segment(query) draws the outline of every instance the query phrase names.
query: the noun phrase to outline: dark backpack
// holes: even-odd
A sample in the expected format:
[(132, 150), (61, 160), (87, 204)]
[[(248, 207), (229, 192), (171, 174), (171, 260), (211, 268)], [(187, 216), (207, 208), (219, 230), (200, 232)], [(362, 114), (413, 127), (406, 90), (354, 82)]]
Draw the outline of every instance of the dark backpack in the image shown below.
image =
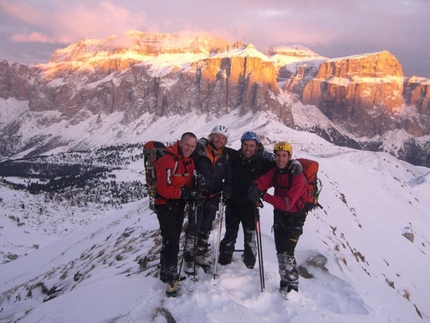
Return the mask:
[[(154, 199), (157, 195), (156, 182), (155, 163), (160, 157), (164, 155), (166, 151), (166, 147), (163, 143), (156, 141), (149, 141), (143, 145), (143, 151), (145, 174), (145, 178), (146, 182), (145, 187), (149, 197), (150, 203), (150, 208), (153, 209)], [(173, 173), (175, 173), (178, 166), (178, 162), (174, 155), (172, 155), (175, 161), (175, 165)]]
[(305, 208), (307, 212), (312, 210), (317, 207), (323, 208), (318, 201), (320, 193), (322, 189), (322, 181), (318, 178), (317, 174), (319, 169), (319, 165), (317, 161), (312, 160), (303, 158), (299, 158), (298, 160), (301, 164), (303, 168), (303, 172), (308, 182), (308, 195), (307, 200), (305, 203)]

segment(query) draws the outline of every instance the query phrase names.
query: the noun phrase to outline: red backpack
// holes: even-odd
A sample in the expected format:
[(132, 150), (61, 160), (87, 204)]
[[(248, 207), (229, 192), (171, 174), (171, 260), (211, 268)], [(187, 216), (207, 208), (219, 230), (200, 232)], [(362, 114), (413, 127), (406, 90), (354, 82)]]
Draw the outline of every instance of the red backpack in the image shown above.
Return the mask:
[[(149, 199), (150, 208), (154, 210), (154, 200), (157, 195), (156, 184), (155, 163), (159, 158), (165, 154), (166, 146), (162, 142), (154, 141), (149, 141), (143, 145), (143, 152), (145, 173), (145, 177), (146, 181), (145, 188), (147, 192)], [(178, 162), (175, 156), (172, 155), (175, 161), (174, 174), (176, 171), (178, 166)]]
[(312, 160), (303, 158), (299, 158), (298, 160), (301, 164), (303, 168), (303, 172), (308, 182), (308, 196), (306, 201), (305, 206), (306, 211), (310, 211), (317, 207), (323, 208), (318, 202), (319, 195), (322, 189), (322, 185), (321, 181), (317, 176), (318, 171), (319, 169), (319, 165), (317, 161)]

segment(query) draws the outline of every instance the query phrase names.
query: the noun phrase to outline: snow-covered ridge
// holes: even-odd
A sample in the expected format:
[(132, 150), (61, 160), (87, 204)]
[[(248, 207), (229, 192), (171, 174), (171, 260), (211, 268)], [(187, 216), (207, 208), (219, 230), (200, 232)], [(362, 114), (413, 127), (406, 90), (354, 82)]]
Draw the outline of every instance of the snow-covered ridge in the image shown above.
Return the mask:
[[(5, 65), (5, 84), (13, 85), (1, 87), (3, 98), (15, 96), (27, 101), (31, 111), (20, 119), (14, 115), (15, 125), (2, 130), (4, 138), (9, 138), (12, 143), (1, 149), (7, 155), (17, 151), (9, 147), (44, 145), (51, 147), (63, 141), (68, 142), (70, 125), (85, 124), (77, 126), (82, 139), (87, 137), (85, 131), (90, 131), (92, 136), (100, 136), (95, 133), (103, 128), (103, 119), (110, 119), (109, 114), (115, 113), (118, 122), (128, 124), (145, 114), (153, 119), (161, 116), (202, 111), (212, 116), (218, 116), (232, 111), (240, 107), (243, 114), (249, 111), (273, 111), (289, 126), (293, 127), (295, 123), (290, 112), (291, 104), (300, 98), (303, 103), (318, 106), (333, 121), (328, 129), (319, 127), (318, 122), (327, 124), (326, 120), (318, 120), (311, 130), (339, 144), (352, 143), (351, 147), (358, 147), (362, 136), (370, 137), (381, 136), (388, 130), (402, 128), (416, 137), (428, 134), (427, 93), (428, 81), (412, 78), (405, 82), (401, 74), (401, 66), (393, 56), (387, 52), (354, 55), (349, 58), (328, 59), (301, 45), (275, 46), (263, 53), (250, 44), (238, 42), (231, 44), (212, 35), (192, 34), (163, 34), (132, 31), (120, 36), (114, 35), (105, 40), (85, 40), (56, 51), (50, 63), (33, 68)], [(419, 155), (419, 163), (424, 164), (426, 149), (414, 143), (414, 151), (407, 150), (400, 158), (408, 159), (411, 155)], [(29, 137), (19, 134), (24, 126), (33, 127), (34, 133)], [(380, 142), (370, 143), (371, 149), (380, 149)], [(377, 114), (374, 111), (383, 111), (387, 107), (391, 115)], [(51, 133), (39, 128), (42, 123), (46, 124)], [(399, 119), (399, 110), (405, 118), (413, 114), (414, 118)], [(73, 138), (81, 145), (86, 141)], [(346, 111), (358, 111), (351, 114)], [(43, 118), (42, 112), (48, 113)], [(405, 114), (406, 110), (413, 113)]]
[(113, 35), (106, 40), (94, 39), (86, 39), (76, 43), (72, 44), (65, 48), (56, 50), (53, 55), (50, 61), (57, 63), (73, 61), (101, 60), (106, 59), (132, 59), (140, 61), (148, 60), (148, 57), (153, 57), (165, 54), (183, 54), (188, 53), (209, 55), (211, 51), (219, 50), (227, 46), (227, 42), (215, 36), (207, 34), (172, 34), (146, 33), (135, 31), (131, 31), (119, 36)]
[(28, 101), (20, 101), (13, 98), (9, 98), (7, 99), (0, 99), (0, 126), (3, 127), (24, 113), (29, 111)]
[(231, 56), (246, 57), (257, 57), (265, 61), (271, 61), (278, 66), (282, 66), (306, 61), (310, 63), (323, 61), (328, 59), (301, 45), (283, 46), (273, 46), (264, 53), (260, 52), (251, 44), (246, 45), (241, 43), (231, 44), (217, 37), (206, 34), (172, 34), (146, 33), (135, 31), (131, 31), (120, 37), (113, 35), (106, 40), (96, 39), (86, 39), (62, 49), (57, 49), (48, 64), (70, 62), (84, 62), (89, 63), (108, 59), (131, 60), (156, 64), (161, 61), (179, 65), (210, 57), (227, 57)]
[[(205, 322), (224, 323), (245, 321), (249, 323), (271, 322), (278, 323), (290, 322), (373, 323), (399, 322), (420, 323), (430, 320), (428, 304), (430, 285), (426, 269), (430, 266), (429, 209), (430, 174), (428, 168), (415, 166), (400, 161), (386, 153), (365, 152), (334, 146), (313, 134), (292, 130), (265, 113), (249, 114), (240, 118), (236, 112), (209, 121), (205, 116), (165, 117), (153, 123), (146, 118), (136, 121), (139, 126), (124, 140), (142, 142), (153, 139), (172, 142), (186, 131), (193, 130), (199, 137), (206, 136), (215, 124), (224, 124), (232, 130), (228, 146), (238, 149), (242, 132), (252, 129), (259, 134), (267, 150), (272, 149), (274, 142), (286, 139), (293, 143), (295, 157), (315, 158), (320, 164), (319, 176), (324, 184), (319, 202), (325, 207), (309, 214), (295, 255), (301, 268), (300, 292), (286, 301), (278, 293), (279, 277), (272, 231), (272, 207), (267, 204), (260, 210), (264, 255), (266, 291), (260, 292), (258, 267), (249, 271), (241, 261), (239, 252), (235, 253), (232, 265), (217, 267), (218, 278), (198, 270), (197, 283), (187, 279), (181, 283), (177, 299), (165, 299), (164, 286), (159, 280), (157, 268), (160, 244), (157, 217), (149, 210), (147, 198), (143, 198), (127, 203), (103, 204), (94, 199), (78, 206), (78, 199), (66, 200), (59, 192), (51, 198), (42, 194), (31, 194), (24, 190), (14, 190), (8, 185), (0, 185), (0, 236), (1, 250), (18, 258), (0, 266), (0, 322), (43, 322), (48, 318), (53, 322), (73, 323), (82, 322), (163, 322), (196, 323)], [(91, 182), (76, 197), (80, 199), (85, 195), (105, 197), (112, 188), (112, 194), (119, 192), (120, 183), (143, 182), (144, 175), (140, 144), (124, 146), (113, 146), (90, 150), (62, 153), (58, 150), (48, 156), (31, 159), (42, 166), (48, 163), (55, 165), (109, 165), (117, 167), (100, 178), (100, 187)], [(93, 144), (114, 143), (116, 134), (124, 129), (112, 120), (102, 119), (103, 129), (116, 128), (102, 137), (93, 136)], [(7, 177), (11, 181), (24, 184), (27, 179)], [(215, 246), (216, 232), (215, 228), (210, 238), (211, 244)], [(236, 248), (240, 248), (242, 239), (240, 230)], [(70, 124), (70, 134), (79, 130)]]

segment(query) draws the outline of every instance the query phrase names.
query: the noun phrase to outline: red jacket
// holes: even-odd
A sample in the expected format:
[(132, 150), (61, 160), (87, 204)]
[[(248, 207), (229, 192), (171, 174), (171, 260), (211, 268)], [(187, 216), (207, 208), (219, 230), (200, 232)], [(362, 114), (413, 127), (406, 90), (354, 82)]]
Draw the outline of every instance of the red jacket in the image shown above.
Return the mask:
[[(181, 187), (186, 186), (184, 187), (192, 188), (193, 184), (193, 172), (195, 168), (193, 158), (186, 158), (179, 154), (179, 140), (176, 143), (166, 148), (166, 154), (157, 160), (155, 164), (156, 183), (156, 187), (158, 195), (155, 199), (155, 204), (166, 204), (168, 199), (179, 200), (181, 193)], [(175, 164), (177, 160), (177, 168), (175, 172)]]
[[(267, 193), (263, 194), (263, 200), (273, 205), (275, 209), (292, 213), (297, 212), (303, 209), (306, 201), (308, 193), (307, 188), (308, 187), (306, 178), (303, 173), (297, 176), (291, 176), (288, 172), (282, 173), (278, 173), (277, 168), (274, 168), (258, 178), (256, 182), (260, 191), (265, 191), (271, 187), (275, 187), (273, 196)], [(289, 183), (290, 179), (292, 183)]]

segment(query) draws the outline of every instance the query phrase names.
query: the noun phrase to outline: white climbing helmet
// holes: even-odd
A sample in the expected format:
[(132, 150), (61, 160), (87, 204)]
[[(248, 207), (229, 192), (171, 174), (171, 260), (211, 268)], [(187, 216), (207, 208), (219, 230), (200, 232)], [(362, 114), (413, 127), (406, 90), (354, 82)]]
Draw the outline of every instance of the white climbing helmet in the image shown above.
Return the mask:
[(227, 127), (220, 125), (218, 125), (214, 127), (211, 132), (211, 135), (218, 134), (225, 136), (228, 140), (229, 136), (229, 131)]

